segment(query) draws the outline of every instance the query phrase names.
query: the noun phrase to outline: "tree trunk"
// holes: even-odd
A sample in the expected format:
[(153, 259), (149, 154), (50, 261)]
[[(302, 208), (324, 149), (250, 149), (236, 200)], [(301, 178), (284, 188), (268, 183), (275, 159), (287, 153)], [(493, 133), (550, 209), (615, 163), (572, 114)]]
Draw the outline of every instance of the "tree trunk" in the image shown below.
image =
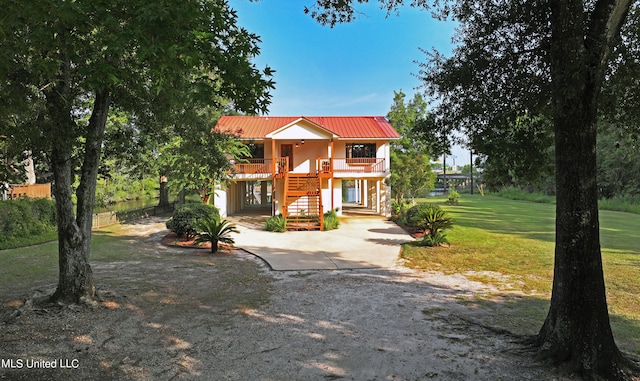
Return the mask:
[[(66, 131), (66, 139), (62, 138), (54, 144), (52, 151), (52, 164), (55, 182), (55, 191), (58, 225), (59, 279), (57, 288), (50, 300), (62, 303), (72, 303), (91, 302), (95, 296), (95, 287), (89, 260), (91, 241), (93, 212), (98, 168), (110, 98), (108, 93), (98, 92), (95, 98), (93, 111), (87, 129), (80, 184), (76, 192), (77, 200), (77, 207), (75, 215), (71, 196), (74, 173), (72, 156), (73, 150), (73, 136), (63, 128), (59, 131)], [(64, 112), (56, 113), (65, 119)], [(59, 126), (64, 126), (65, 122), (61, 120)]]
[[(582, 1), (552, 1), (552, 67), (556, 160), (556, 184), (557, 192), (555, 261), (551, 305), (546, 319), (535, 341), (541, 357), (567, 363), (570, 371), (580, 373), (587, 379), (625, 380), (629, 378), (621, 371), (629, 365), (616, 347), (610, 325), (606, 297), (599, 237), (596, 172), (597, 101), (608, 53), (604, 45), (611, 42), (600, 36), (600, 44), (585, 36), (585, 20), (575, 16), (584, 14)], [(601, 26), (596, 18), (600, 15), (594, 10), (591, 21), (591, 31)], [(604, 25), (608, 20), (600, 20)]]
[(218, 249), (218, 241), (216, 240), (212, 240), (211, 243), (211, 252), (213, 253), (217, 253)]
[(550, 310), (537, 339), (543, 357), (549, 357), (558, 362), (568, 362), (571, 370), (587, 375), (596, 374), (610, 380), (624, 379), (617, 369), (622, 359), (614, 341), (610, 325), (606, 299), (599, 236), (595, 156), (596, 129), (594, 120), (585, 120), (584, 115), (572, 115), (568, 113), (556, 118), (556, 166), (557, 180), (556, 235), (554, 277)]

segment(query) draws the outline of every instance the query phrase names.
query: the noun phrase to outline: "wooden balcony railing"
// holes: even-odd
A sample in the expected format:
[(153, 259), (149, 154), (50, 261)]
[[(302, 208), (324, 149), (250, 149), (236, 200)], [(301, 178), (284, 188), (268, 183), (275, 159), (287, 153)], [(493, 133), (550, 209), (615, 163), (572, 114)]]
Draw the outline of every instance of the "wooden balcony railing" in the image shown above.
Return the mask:
[(239, 163), (235, 163), (233, 169), (233, 174), (271, 174), (272, 170), (271, 165), (271, 159), (261, 159), (263, 158), (256, 159), (252, 158), (250, 159), (246, 159)]
[[(383, 158), (338, 158), (334, 159), (328, 158), (318, 158), (316, 161), (316, 166), (315, 170), (320, 174), (329, 175), (333, 173), (375, 173), (377, 174), (386, 172), (386, 160)], [(256, 158), (248, 159), (235, 163), (233, 169), (232, 173), (236, 175), (278, 175), (282, 176), (290, 171), (289, 162), (289, 157), (278, 157), (273, 160), (269, 159)]]
[(275, 158), (275, 161), (270, 159), (258, 158), (245, 159), (240, 162), (234, 163), (232, 173), (236, 175), (260, 175), (283, 174), (289, 171), (289, 164), (288, 157)]
[(386, 172), (385, 158), (319, 158), (317, 161), (317, 168), (320, 173), (382, 173)]

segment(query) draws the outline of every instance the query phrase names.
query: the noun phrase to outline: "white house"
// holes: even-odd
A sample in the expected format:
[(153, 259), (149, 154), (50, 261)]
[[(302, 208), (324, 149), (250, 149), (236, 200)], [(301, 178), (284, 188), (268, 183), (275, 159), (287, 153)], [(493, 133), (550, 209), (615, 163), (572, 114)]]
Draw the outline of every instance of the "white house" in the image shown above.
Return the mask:
[(380, 215), (390, 216), (390, 190), (385, 181), (390, 174), (390, 141), (401, 137), (383, 116), (315, 117), (223, 116), (215, 126), (218, 131), (234, 134), (248, 145), (253, 157), (234, 163), (232, 180), (227, 187), (216, 192), (215, 202), (223, 215), (240, 212), (251, 204), (270, 205), (274, 215), (281, 214), (286, 218), (288, 228), (320, 228), (323, 212), (334, 209), (341, 213), (343, 198), (343, 181), (355, 185), (351, 190), (351, 196), (362, 205)]

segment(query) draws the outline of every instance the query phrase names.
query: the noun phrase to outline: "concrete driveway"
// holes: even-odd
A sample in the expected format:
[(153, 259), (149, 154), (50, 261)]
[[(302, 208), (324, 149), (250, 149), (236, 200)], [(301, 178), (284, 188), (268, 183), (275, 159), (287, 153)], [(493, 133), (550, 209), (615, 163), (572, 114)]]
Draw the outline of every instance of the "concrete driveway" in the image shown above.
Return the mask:
[(268, 232), (242, 223), (237, 224), (240, 234), (233, 234), (236, 246), (264, 259), (275, 270), (321, 270), (383, 268), (392, 266), (398, 258), (402, 244), (414, 240), (411, 236), (393, 222), (388, 221), (382, 217), (366, 216), (340, 218), (340, 228), (329, 231), (290, 231), (283, 233)]

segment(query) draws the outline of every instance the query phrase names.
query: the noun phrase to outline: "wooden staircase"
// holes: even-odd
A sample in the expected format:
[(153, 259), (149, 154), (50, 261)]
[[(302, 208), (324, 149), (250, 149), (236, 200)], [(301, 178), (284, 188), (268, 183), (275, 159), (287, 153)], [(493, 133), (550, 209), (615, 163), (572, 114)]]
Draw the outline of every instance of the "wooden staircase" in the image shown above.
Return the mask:
[(323, 212), (321, 190), (321, 178), (316, 174), (299, 174), (287, 173), (285, 176), (284, 194), (285, 203), (283, 211), (287, 230), (323, 230)]

